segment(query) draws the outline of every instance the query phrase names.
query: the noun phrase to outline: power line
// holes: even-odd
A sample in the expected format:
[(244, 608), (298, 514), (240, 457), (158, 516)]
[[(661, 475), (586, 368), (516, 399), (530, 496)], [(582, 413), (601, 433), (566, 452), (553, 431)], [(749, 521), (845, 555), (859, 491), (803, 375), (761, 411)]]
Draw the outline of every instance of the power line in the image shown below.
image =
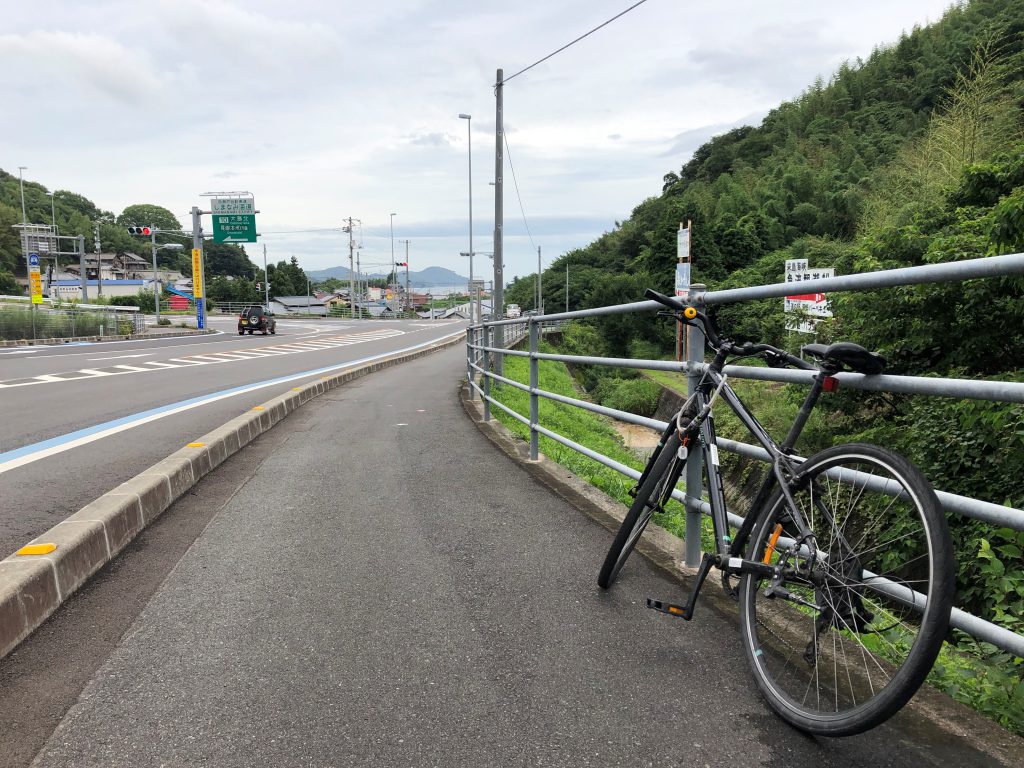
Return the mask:
[(272, 232), (259, 232), (260, 236), (267, 235), (296, 234), (299, 233), (326, 232), (333, 232), (344, 231), (339, 227), (333, 227), (331, 228), (324, 228), (282, 231)]
[(613, 17), (567, 44), (507, 78), (503, 79), (503, 84), (554, 56), (563, 51), (629, 12), (645, 2), (647, 0), (640, 0)]
[(532, 247), (537, 248), (532, 237), (525, 214), (515, 173), (511, 157), (510, 150), (507, 140), (507, 134), (503, 131), (502, 134), (506, 149), (506, 155), (508, 159), (510, 169), (512, 173), (516, 193), (525, 227)]

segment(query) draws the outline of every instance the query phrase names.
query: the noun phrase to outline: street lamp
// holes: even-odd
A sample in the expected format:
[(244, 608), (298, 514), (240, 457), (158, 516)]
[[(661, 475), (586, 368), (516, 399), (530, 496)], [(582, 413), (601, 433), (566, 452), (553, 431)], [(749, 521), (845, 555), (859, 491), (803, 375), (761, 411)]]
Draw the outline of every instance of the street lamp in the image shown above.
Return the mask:
[(24, 191), (22, 171), (28, 168), (24, 166), (18, 166), (19, 172), (19, 180), (21, 196), (22, 220), (22, 224), (27, 224), (27, 217), (26, 213)]
[(52, 227), (54, 235), (57, 235), (57, 231), (55, 221), (55, 192), (46, 192), (47, 196), (51, 197), (51, 205)]
[[(472, 169), (471, 136), (471, 115), (460, 113), (458, 118), (467, 120), (468, 158), (468, 189), (469, 211), (469, 255), (470, 284), (472, 285), (474, 277), (473, 266), (473, 225), (472, 202)], [(471, 304), (471, 315), (470, 322), (473, 323), (472, 310), (472, 302)]]

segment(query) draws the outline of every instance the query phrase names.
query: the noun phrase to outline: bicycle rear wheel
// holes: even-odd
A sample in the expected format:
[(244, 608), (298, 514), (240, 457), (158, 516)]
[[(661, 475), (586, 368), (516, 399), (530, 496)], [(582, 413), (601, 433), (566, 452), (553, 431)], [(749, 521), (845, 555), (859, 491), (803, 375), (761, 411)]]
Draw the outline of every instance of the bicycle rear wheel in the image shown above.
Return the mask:
[(666, 492), (668, 484), (674, 487), (681, 473), (684, 462), (678, 459), (679, 437), (673, 432), (659, 454), (651, 471), (638, 489), (634, 500), (622, 523), (601, 567), (597, 580), (600, 587), (607, 589), (614, 582)]
[(740, 584), (740, 619), (744, 648), (758, 687), (772, 708), (795, 727), (820, 735), (841, 736), (864, 732), (889, 718), (912, 697), (930, 671), (948, 628), (954, 588), (952, 549), (946, 521), (931, 485), (909, 461), (886, 449), (862, 443), (832, 447), (806, 460), (789, 489), (811, 532), (799, 541), (781, 489), (773, 496), (751, 539), (746, 558), (776, 565), (776, 578), (745, 574)]

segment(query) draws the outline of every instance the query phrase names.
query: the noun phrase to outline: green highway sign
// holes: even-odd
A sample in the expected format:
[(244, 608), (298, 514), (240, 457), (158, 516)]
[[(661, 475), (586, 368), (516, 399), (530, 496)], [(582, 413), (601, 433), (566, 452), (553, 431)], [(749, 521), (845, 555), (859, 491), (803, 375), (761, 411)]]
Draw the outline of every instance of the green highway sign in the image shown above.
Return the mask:
[(255, 214), (221, 214), (214, 212), (213, 217), (213, 225), (214, 243), (232, 243), (257, 242), (256, 219)]

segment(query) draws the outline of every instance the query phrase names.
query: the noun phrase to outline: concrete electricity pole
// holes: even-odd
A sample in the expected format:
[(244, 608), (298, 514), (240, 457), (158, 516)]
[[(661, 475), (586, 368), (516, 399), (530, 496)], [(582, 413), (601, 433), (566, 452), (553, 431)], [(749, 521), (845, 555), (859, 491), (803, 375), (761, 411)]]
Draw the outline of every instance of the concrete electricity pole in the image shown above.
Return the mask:
[[(493, 267), (494, 281), (492, 296), (492, 317), (502, 318), (504, 313), (503, 288), (503, 69), (497, 69), (495, 90), (496, 104), (495, 184), (495, 210)], [(494, 335), (493, 346), (497, 348), (503, 348), (504, 326), (498, 325), (493, 328)], [(503, 375), (504, 356), (500, 353), (494, 356), (494, 371), (499, 375)]]
[(99, 221), (94, 224), (94, 251), (96, 255), (98, 274), (98, 295), (102, 296), (102, 275), (100, 229)]
[(541, 246), (537, 246), (538, 260), (536, 308), (538, 314), (542, 314), (542, 284), (541, 275), (542, 277), (541, 266), (542, 262), (541, 257)]
[(353, 219), (349, 216), (348, 221), (347, 231), (349, 235), (350, 276), (350, 305), (351, 315), (354, 320), (355, 317), (355, 305), (356, 297), (355, 293), (354, 250), (353, 227)]

